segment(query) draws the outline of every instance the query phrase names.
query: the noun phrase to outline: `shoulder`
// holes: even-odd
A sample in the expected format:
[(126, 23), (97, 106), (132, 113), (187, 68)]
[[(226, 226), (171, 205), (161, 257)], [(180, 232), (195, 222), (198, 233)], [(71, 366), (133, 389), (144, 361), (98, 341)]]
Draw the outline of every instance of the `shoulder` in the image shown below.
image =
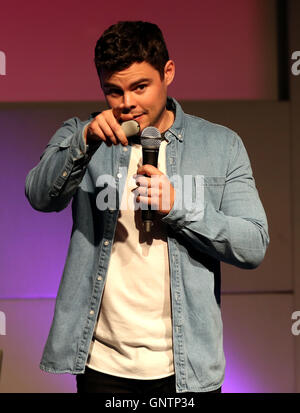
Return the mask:
[(91, 119), (91, 116), (89, 119), (83, 120), (75, 116), (63, 121), (62, 126), (62, 127), (67, 128), (78, 129), (82, 127), (84, 125), (88, 123)]
[(232, 129), (228, 127), (208, 120), (191, 114), (184, 113), (185, 124), (185, 128), (186, 132), (190, 133), (194, 136), (201, 139), (207, 140), (208, 143), (213, 144), (213, 143), (218, 144), (233, 145), (241, 141), (241, 139), (237, 132)]
[(181, 130), (184, 129), (184, 133), (190, 134), (197, 139), (207, 139), (211, 143), (215, 142), (217, 143), (221, 143), (223, 142), (227, 144), (236, 142), (240, 140), (240, 138), (236, 132), (227, 126), (216, 123), (198, 116), (193, 115), (185, 112), (182, 107), (180, 103), (176, 101), (173, 97), (168, 100), (168, 106), (171, 107), (172, 106), (176, 113), (176, 118), (174, 127)]
[(79, 135), (82, 131), (84, 127), (89, 121), (90, 120), (82, 120), (79, 118), (75, 116), (63, 121), (62, 122), (50, 140), (48, 145), (57, 145), (61, 146), (68, 145), (70, 141), (73, 137), (74, 135), (79, 136)]

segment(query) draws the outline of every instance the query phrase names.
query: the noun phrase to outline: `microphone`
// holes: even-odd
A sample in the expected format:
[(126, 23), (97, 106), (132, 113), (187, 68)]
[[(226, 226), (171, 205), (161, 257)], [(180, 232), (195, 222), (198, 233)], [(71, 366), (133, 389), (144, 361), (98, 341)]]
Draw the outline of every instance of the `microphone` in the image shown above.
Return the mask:
[[(154, 127), (149, 126), (144, 129), (141, 134), (141, 142), (142, 150), (143, 164), (149, 164), (157, 167), (158, 159), (159, 148), (161, 143), (163, 139), (158, 129)], [(154, 212), (151, 208), (151, 205), (148, 205), (148, 209), (142, 211), (142, 218), (144, 226), (146, 232), (150, 232), (151, 228), (153, 224)]]
[(138, 122), (134, 120), (128, 120), (130, 121), (126, 121), (121, 124), (121, 128), (122, 128), (127, 138), (130, 137), (134, 136), (139, 134), (140, 130), (140, 126)]
[[(130, 121), (126, 121), (121, 124), (121, 128), (122, 128), (126, 136), (127, 137), (131, 137), (139, 134), (140, 130), (140, 126), (138, 122), (134, 120), (128, 120)], [(93, 112), (91, 115), (92, 118), (94, 118), (102, 112)]]

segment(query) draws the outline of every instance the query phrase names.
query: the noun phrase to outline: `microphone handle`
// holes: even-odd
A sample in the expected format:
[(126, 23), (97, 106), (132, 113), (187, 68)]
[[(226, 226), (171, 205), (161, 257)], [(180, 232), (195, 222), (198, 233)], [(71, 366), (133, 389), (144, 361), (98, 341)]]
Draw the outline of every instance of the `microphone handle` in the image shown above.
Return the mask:
[[(158, 161), (158, 157), (159, 149), (157, 148), (147, 148), (143, 147), (143, 164), (149, 164), (154, 166), (157, 167)], [(148, 209), (144, 210), (143, 208), (142, 213), (142, 220), (144, 224), (145, 229), (146, 233), (151, 231), (151, 227), (153, 224), (154, 214), (154, 210), (151, 210), (151, 205), (148, 205)]]

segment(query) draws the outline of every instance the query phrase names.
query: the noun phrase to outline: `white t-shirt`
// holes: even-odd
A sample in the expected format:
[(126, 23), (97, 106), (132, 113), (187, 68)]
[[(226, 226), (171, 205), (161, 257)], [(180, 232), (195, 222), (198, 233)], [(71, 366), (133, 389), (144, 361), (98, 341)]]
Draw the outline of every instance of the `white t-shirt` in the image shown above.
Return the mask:
[[(138, 166), (142, 164), (142, 148), (140, 144), (132, 144), (131, 156), (112, 251), (98, 319), (90, 348), (87, 365), (91, 368), (104, 373), (116, 376), (138, 379), (153, 379), (165, 377), (174, 374), (172, 342), (172, 332), (169, 263), (166, 234), (164, 225), (156, 214), (151, 232), (147, 234), (143, 229), (141, 217), (141, 210), (134, 211), (134, 195), (131, 190), (136, 187), (135, 180), (131, 177), (137, 173)], [(158, 169), (166, 174), (165, 155), (166, 140), (161, 142), (158, 159)]]

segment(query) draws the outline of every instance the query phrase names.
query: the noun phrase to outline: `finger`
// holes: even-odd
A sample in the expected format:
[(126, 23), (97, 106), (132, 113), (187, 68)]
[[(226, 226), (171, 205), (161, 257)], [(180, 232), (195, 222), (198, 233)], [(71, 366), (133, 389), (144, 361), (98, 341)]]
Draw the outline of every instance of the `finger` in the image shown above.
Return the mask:
[(159, 197), (159, 193), (160, 193), (158, 188), (154, 188), (142, 186), (135, 188), (137, 194), (141, 195), (141, 196), (153, 198), (155, 197)]
[(128, 140), (126, 135), (120, 124), (116, 122), (114, 122), (111, 126), (112, 129), (119, 142), (124, 145), (128, 145)]
[(100, 128), (99, 127), (97, 122), (93, 121), (87, 128), (87, 137), (90, 139), (98, 140), (99, 139), (105, 142), (107, 141), (107, 140), (104, 134)]
[(157, 168), (154, 166), (149, 164), (145, 164), (145, 165), (140, 166), (137, 171), (138, 174), (143, 175), (151, 176), (152, 175), (163, 175), (163, 172), (162, 172)]
[(126, 135), (120, 124), (120, 121), (114, 115), (113, 109), (108, 111), (105, 111), (104, 116), (107, 123), (111, 129), (118, 143), (120, 142), (124, 145), (128, 145), (128, 140)]
[(111, 128), (104, 117), (98, 119), (98, 126), (99, 128), (108, 140), (112, 142), (115, 146), (117, 144), (117, 140), (112, 129)]
[(95, 119), (99, 129), (101, 129), (106, 138), (107, 142), (110, 142), (116, 145), (120, 142), (124, 144), (128, 144), (127, 138), (116, 118), (115, 118), (111, 109), (101, 112)]
[(147, 187), (151, 187), (151, 178), (146, 177), (141, 175), (139, 175), (139, 177), (138, 175), (136, 179), (135, 177), (136, 183), (137, 185)]

